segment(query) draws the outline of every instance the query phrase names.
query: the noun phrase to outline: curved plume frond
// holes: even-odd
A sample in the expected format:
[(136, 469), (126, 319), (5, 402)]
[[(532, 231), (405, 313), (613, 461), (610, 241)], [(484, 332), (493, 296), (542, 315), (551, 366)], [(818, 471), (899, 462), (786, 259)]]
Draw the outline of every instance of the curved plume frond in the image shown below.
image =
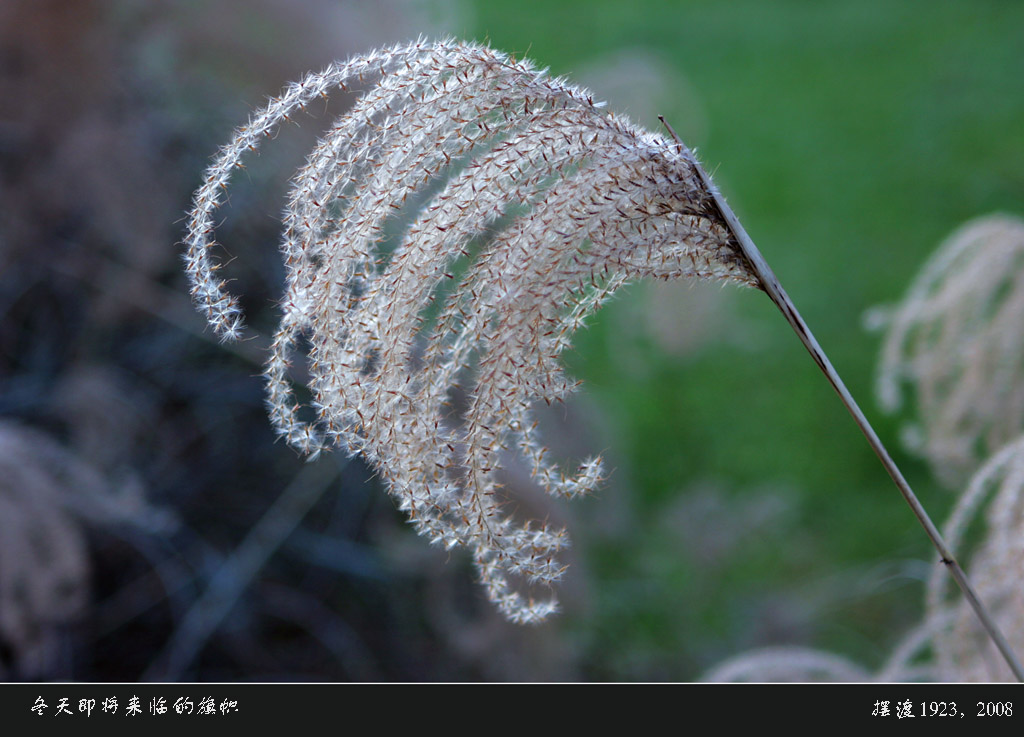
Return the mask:
[[(511, 620), (538, 621), (556, 609), (554, 599), (535, 601), (519, 592), (512, 579), (549, 585), (563, 574), (556, 555), (568, 542), (563, 530), (516, 522), (499, 510), (497, 473), (503, 452), (521, 452), (546, 492), (569, 497), (591, 491), (603, 477), (600, 458), (587, 459), (570, 475), (549, 459), (529, 414), (533, 402), (559, 399), (575, 387), (558, 363), (575, 329), (625, 282), (638, 278), (702, 277), (755, 286), (757, 281), (685, 147), (604, 111), (588, 93), (486, 47), (448, 41), (398, 46), (336, 64), (289, 87), (241, 128), (213, 162), (195, 196), (187, 238), (187, 267), (196, 304), (222, 338), (236, 338), (242, 330), (242, 312), (217, 275), (213, 224), (232, 173), (280, 124), (318, 98), (340, 91), (363, 91), (352, 108), (333, 123), (291, 182), (281, 248), (288, 271), (283, 314), (266, 367), (269, 413), (278, 432), (305, 454), (336, 446), (369, 459), (419, 530), (440, 545), (470, 547), (489, 596)], [(303, 411), (295, 397), (288, 369), (302, 345), (307, 345), (313, 412)], [(457, 388), (468, 396), (465, 408), (453, 409)]]

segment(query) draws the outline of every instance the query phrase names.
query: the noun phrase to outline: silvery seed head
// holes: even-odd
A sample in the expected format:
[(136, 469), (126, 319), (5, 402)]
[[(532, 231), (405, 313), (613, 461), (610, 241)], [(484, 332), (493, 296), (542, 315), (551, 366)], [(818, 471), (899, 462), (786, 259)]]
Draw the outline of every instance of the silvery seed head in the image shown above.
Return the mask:
[[(214, 224), (231, 176), (243, 159), (300, 110), (333, 92), (360, 92), (356, 103), (330, 126), (293, 179), (285, 212), (281, 251), (288, 271), (282, 313), (265, 370), (269, 413), (278, 433), (306, 454), (337, 446), (369, 460), (419, 531), (440, 546), (469, 548), (489, 596), (509, 619), (538, 622), (556, 609), (556, 600), (523, 593), (555, 582), (564, 572), (557, 555), (568, 543), (565, 532), (539, 523), (519, 523), (501, 509), (497, 472), (504, 453), (521, 453), (539, 484), (552, 495), (571, 497), (592, 491), (603, 477), (601, 458), (587, 458), (572, 472), (550, 461), (530, 414), (535, 402), (561, 399), (576, 387), (559, 363), (575, 329), (629, 279), (698, 277), (753, 285), (757, 282), (685, 147), (604, 110), (588, 92), (486, 47), (445, 41), (397, 46), (338, 63), (291, 85), (241, 127), (212, 163), (195, 197), (187, 235), (187, 269), (196, 306), (225, 340), (241, 335), (242, 311), (216, 274)], [(308, 346), (312, 419), (301, 414), (288, 371), (300, 346)], [(468, 398), (458, 409), (452, 403), (457, 393)]]

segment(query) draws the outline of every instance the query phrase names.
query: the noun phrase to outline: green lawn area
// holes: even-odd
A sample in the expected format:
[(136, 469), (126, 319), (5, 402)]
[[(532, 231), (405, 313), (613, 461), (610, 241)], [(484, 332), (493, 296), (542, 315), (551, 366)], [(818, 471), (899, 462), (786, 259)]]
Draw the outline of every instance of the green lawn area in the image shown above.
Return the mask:
[[(475, 37), (573, 78), (622, 49), (639, 49), (671, 71), (674, 84), (656, 110), (634, 111), (647, 122), (660, 112), (673, 121), (705, 163), (939, 524), (954, 500), (898, 442), (900, 419), (881, 416), (872, 394), (879, 339), (862, 328), (866, 309), (899, 298), (922, 263), (945, 235), (969, 218), (997, 211), (1024, 212), (1024, 4), (999, 2), (718, 2), (477, 0)], [(750, 647), (787, 643), (827, 648), (876, 668), (921, 612), (922, 585), (935, 559), (923, 533), (843, 408), (777, 311), (761, 293), (728, 288), (712, 295), (713, 320), (697, 308), (677, 319), (711, 320), (712, 326), (687, 351), (672, 353), (633, 325), (653, 308), (643, 288), (634, 287), (596, 317), (566, 360), (601, 422), (594, 432), (616, 468), (603, 497), (576, 503), (573, 533), (585, 554), (592, 604), (568, 611), (558, 624), (576, 637), (588, 679), (693, 679), (715, 662)]]

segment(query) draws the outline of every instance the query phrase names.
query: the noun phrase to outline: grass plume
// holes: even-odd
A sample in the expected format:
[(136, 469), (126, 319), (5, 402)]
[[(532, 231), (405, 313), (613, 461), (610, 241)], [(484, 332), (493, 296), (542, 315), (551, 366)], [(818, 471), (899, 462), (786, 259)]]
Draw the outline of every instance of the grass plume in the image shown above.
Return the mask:
[[(290, 86), (242, 126), (214, 160), (195, 196), (186, 242), (193, 300), (224, 340), (241, 337), (244, 321), (237, 299), (226, 291), (214, 255), (214, 221), (230, 179), (245, 157), (311, 103), (334, 92), (363, 90), (354, 106), (333, 123), (291, 182), (280, 248), (288, 270), (282, 317), (265, 371), (271, 420), (287, 442), (312, 456), (333, 446), (360, 454), (376, 468), (419, 531), (443, 547), (469, 547), (489, 597), (509, 619), (540, 622), (558, 607), (552, 595), (533, 598), (535, 588), (548, 589), (563, 573), (557, 555), (568, 543), (565, 532), (542, 524), (520, 523), (502, 510), (497, 474), (504, 453), (520, 452), (540, 485), (552, 495), (571, 497), (594, 490), (603, 474), (600, 458), (587, 458), (572, 472), (552, 464), (529, 415), (534, 402), (559, 400), (575, 387), (558, 363), (575, 330), (626, 281), (641, 278), (707, 278), (759, 287), (773, 300), (840, 395), (981, 617), (986, 618), (958, 564), (759, 252), (692, 153), (674, 134), (668, 139), (605, 111), (588, 92), (484, 46), (447, 41), (395, 46), (331, 66)], [(295, 398), (289, 371), (298, 349), (306, 343), (312, 401), (305, 410)]]

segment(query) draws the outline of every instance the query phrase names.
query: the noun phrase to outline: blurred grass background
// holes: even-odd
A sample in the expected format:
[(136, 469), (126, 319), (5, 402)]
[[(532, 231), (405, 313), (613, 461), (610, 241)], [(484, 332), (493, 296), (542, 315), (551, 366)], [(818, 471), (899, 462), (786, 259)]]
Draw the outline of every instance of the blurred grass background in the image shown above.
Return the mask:
[[(596, 316), (566, 360), (585, 388), (572, 402), (543, 416), (562, 453), (603, 450), (615, 472), (599, 497), (556, 509), (577, 542), (561, 618), (526, 632), (494, 619), (462, 558), (429, 550), (405, 526), (365, 470), (354, 463), (267, 566), (204, 649), (179, 672), (153, 666), (207, 581), (302, 465), (265, 427), (256, 366), (207, 342), (173, 296), (186, 293), (176, 250), (181, 218), (207, 158), (263, 97), (313, 67), (386, 43), (442, 32), (487, 42), (582, 83), (649, 127), (663, 113), (710, 170), (937, 522), (954, 501), (898, 443), (899, 420), (875, 411), (872, 384), (879, 339), (862, 328), (865, 310), (899, 298), (930, 251), (958, 224), (981, 213), (1024, 210), (1024, 5), (1002, 2), (601, 1), (263, 2), (144, 3), (12, 2), (0, 18), (9, 109), (0, 114), (4, 179), (2, 319), (2, 416), (44, 429), (73, 447), (76, 423), (49, 398), (86, 361), (117, 371), (118, 401), (146, 407), (145, 428), (111, 465), (111, 474), (137, 473), (154, 499), (183, 519), (177, 535), (124, 546), (95, 531), (94, 604), (59, 627), (61, 646), (25, 665), (17, 642), (2, 646), (8, 678), (134, 679), (139, 678), (360, 680), (692, 680), (723, 658), (767, 644), (823, 647), (876, 668), (921, 613), (922, 582), (935, 562), (925, 537), (836, 397), (771, 303), (760, 292), (681, 285), (636, 285)], [(253, 312), (276, 295), (275, 228), (287, 169), (268, 153), (232, 197), (232, 207), (248, 217), (223, 232)], [(143, 294), (125, 301), (126, 268)], [(86, 40), (65, 42), (71, 26)]]

